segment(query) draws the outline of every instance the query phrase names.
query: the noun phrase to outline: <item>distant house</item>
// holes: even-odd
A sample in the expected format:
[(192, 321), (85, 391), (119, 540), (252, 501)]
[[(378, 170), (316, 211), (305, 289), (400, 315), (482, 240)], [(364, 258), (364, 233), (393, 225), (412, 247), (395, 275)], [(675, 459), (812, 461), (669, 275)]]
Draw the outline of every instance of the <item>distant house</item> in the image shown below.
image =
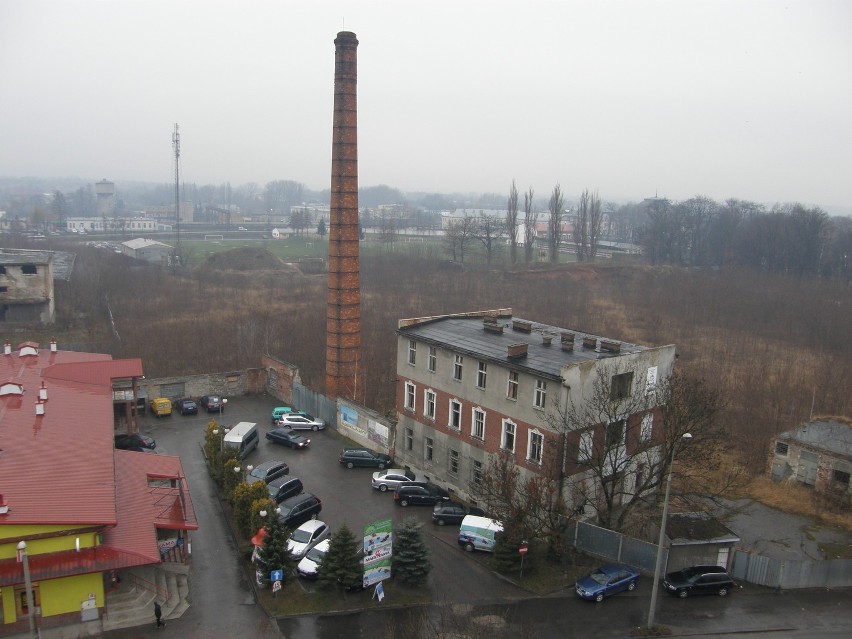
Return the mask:
[(775, 438), (771, 455), (770, 473), (773, 481), (794, 480), (822, 492), (832, 491), (850, 495), (850, 475), (852, 471), (852, 422), (835, 418), (827, 418), (810, 422), (795, 430), (784, 432)]
[(167, 262), (168, 258), (172, 251), (173, 247), (158, 241), (141, 238), (137, 238), (121, 243), (122, 253), (130, 257), (151, 262)]
[(53, 253), (48, 251), (5, 251), (0, 253), (0, 322), (35, 322), (43, 324), (52, 323), (55, 319), (55, 304), (53, 266)]

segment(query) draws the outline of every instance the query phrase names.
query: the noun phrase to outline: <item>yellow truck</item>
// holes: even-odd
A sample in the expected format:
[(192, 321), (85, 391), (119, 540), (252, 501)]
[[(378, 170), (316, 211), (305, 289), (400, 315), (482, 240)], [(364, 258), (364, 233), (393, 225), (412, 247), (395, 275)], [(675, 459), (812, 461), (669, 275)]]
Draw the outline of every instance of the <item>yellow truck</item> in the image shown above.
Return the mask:
[(170, 400), (166, 398), (159, 397), (151, 400), (150, 405), (151, 410), (156, 417), (159, 418), (165, 416), (170, 416), (172, 411), (172, 404)]

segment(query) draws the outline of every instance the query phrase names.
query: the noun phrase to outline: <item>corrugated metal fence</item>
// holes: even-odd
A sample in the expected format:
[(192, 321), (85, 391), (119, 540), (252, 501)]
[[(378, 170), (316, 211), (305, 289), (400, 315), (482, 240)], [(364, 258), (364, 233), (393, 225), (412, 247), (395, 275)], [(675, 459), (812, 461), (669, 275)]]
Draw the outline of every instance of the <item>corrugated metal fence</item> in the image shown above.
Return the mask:
[(818, 561), (808, 560), (781, 560), (741, 550), (735, 550), (732, 575), (736, 579), (741, 579), (759, 585), (783, 589), (848, 587), (852, 581), (852, 560), (846, 559), (822, 560)]
[(292, 393), (292, 404), (302, 410), (309, 413), (314, 416), (324, 420), (328, 425), (335, 425), (337, 422), (337, 403), (321, 394), (310, 389), (297, 382), (293, 384)]
[[(658, 545), (633, 538), (584, 522), (576, 522), (572, 530), (568, 531), (569, 538), (578, 550), (610, 560), (625, 563), (635, 567), (646, 573), (654, 573)], [(664, 548), (663, 555), (663, 566), (666, 560), (668, 552)]]

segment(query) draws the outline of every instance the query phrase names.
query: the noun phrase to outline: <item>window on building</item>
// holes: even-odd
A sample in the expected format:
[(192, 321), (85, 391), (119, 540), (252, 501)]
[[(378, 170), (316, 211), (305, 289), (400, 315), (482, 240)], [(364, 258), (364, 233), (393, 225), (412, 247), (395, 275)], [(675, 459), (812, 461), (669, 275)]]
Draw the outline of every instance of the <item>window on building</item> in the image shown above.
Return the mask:
[(593, 450), (593, 434), (590, 430), (585, 432), (581, 433), (579, 445), (578, 462), (581, 463), (588, 463), (592, 460)]
[(503, 420), (503, 428), (501, 442), (501, 449), (514, 453), (515, 449), (516, 424), (508, 420)]
[(647, 369), (646, 382), (646, 394), (652, 394), (656, 390), (657, 384), (657, 379), (658, 367), (654, 366)]
[(0, 274), (6, 274), (6, 267), (2, 265), (0, 265)]
[(459, 453), (457, 450), (450, 449), (449, 454), (449, 463), (448, 468), (451, 475), (457, 476), (459, 471), (459, 466), (460, 462)]
[(456, 354), (454, 358), (453, 379), (457, 381), (462, 381), (463, 363), (463, 356)]
[(452, 429), (457, 430), (461, 430), (461, 419), (462, 403), (454, 399), (450, 401), (450, 412), (449, 410), (450, 417), (448, 426)]
[(426, 437), (424, 441), (424, 457), (426, 461), (432, 461), (434, 457), (434, 442), (432, 438)]
[(652, 433), (653, 429), (653, 413), (648, 413), (643, 417), (640, 428), (640, 442), (646, 443), (651, 440)]
[(615, 400), (625, 399), (631, 395), (632, 389), (633, 371), (615, 375), (612, 377), (611, 384), (610, 399)]
[(776, 442), (775, 447), (775, 453), (782, 456), (787, 456), (789, 447), (787, 443), (781, 442)]
[(4, 286), (0, 286), (0, 293), (4, 293), (8, 292), (8, 287)]
[(528, 461), (538, 464), (542, 464), (543, 454), (543, 441), (544, 443), (543, 435), (539, 432), (534, 430), (529, 432), (528, 447), (528, 453), (527, 457)]
[[(16, 612), (19, 617), (27, 617), (29, 613), (26, 588), (23, 584), (19, 586), (15, 586), (14, 591), (15, 592)], [(40, 588), (39, 584), (32, 584), (31, 589), (32, 590), (33, 604), (36, 609), (35, 613), (41, 605), (40, 592)]]
[(482, 485), (483, 473), (483, 466), (482, 462), (473, 460), (472, 465), (472, 475), (471, 479), (473, 485), (478, 486)]
[(518, 396), (519, 377), (518, 372), (514, 371), (509, 371), (508, 376), (507, 394), (507, 398), (513, 400), (517, 400)]
[(37, 269), (36, 265), (32, 264), (25, 264), (21, 266), (22, 274), (33, 274), (33, 275), (37, 274)]
[(426, 390), (425, 393), (424, 412), (424, 416), (428, 419), (435, 420), (435, 409), (436, 395), (434, 391), (430, 390)]
[(408, 355), (408, 362), (411, 366), (416, 364), (416, 353), (417, 349), (415, 340), (409, 340)]
[(478, 408), (474, 408), (472, 414), (472, 421), (471, 436), (476, 439), (484, 440), (485, 418), (485, 412)]
[(542, 380), (536, 380), (536, 385), (534, 397), (534, 408), (544, 409), (546, 404), (547, 385), (546, 381)]
[(410, 452), (413, 448), (413, 430), (410, 428), (405, 428), (405, 450)]
[(624, 442), (625, 434), (626, 420), (618, 420), (607, 425), (605, 443), (606, 448), (609, 449), (622, 445)]
[(405, 387), (405, 402), (404, 407), (408, 410), (415, 411), (416, 405), (416, 386), (410, 382), (406, 382)]
[(436, 371), (437, 353), (437, 348), (430, 345), (428, 355), (428, 370), (433, 373)]
[(481, 361), (478, 363), (477, 382), (477, 387), (481, 389), (486, 389), (487, 373), (487, 363)]
[(836, 469), (833, 470), (832, 478), (834, 482), (844, 485), (848, 487), (850, 483), (850, 472), (845, 471)]

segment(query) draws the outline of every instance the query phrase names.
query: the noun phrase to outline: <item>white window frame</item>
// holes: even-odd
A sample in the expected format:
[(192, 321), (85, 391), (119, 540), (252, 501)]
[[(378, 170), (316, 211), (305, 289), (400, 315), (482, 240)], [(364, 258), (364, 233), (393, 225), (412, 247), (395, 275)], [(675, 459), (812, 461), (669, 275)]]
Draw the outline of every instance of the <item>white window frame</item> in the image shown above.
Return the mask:
[(409, 428), (405, 428), (405, 450), (409, 451), (413, 450), (413, 444), (414, 436), (413, 429)]
[[(472, 409), (471, 434), (471, 438), (483, 441), (485, 440), (485, 434), (486, 412), (480, 407), (476, 407)], [(477, 433), (477, 429), (479, 429), (480, 433)], [(480, 420), (476, 419), (481, 416)]]
[[(457, 431), (461, 431), (462, 423), (462, 414), (463, 406), (460, 400), (454, 398), (449, 401), (449, 411), (448, 428)], [(453, 422), (455, 417), (457, 417), (458, 423), (456, 426)]]
[(480, 486), (482, 482), (484, 470), (484, 466), (482, 462), (477, 460), (472, 460), (471, 465), (471, 481), (472, 485), (476, 486)]
[(593, 457), (594, 445), (593, 433), (590, 429), (581, 433), (580, 436), (578, 456), (578, 463), (590, 463)]
[[(534, 464), (541, 465), (543, 461), (544, 436), (542, 432), (536, 429), (533, 429), (528, 432), (527, 461)], [(533, 439), (535, 438), (539, 441), (539, 445), (537, 448), (537, 456), (533, 456), (534, 449), (533, 448)]]
[(437, 352), (437, 347), (433, 346), (429, 346), (428, 357), (428, 371), (432, 373), (436, 372)]
[(434, 457), (434, 440), (429, 437), (424, 437), (424, 459), (427, 461), (433, 461)]
[[(517, 439), (517, 424), (508, 419), (502, 419), (501, 444), (501, 449), (508, 452), (514, 453)], [(507, 444), (507, 434), (511, 426), (511, 434), (512, 444), (510, 448)]]
[(516, 371), (508, 371), (507, 388), (507, 399), (513, 401), (517, 401), (519, 388), (519, 373)]
[(477, 388), (484, 390), (487, 384), (487, 362), (481, 361), (478, 362), (477, 377)]
[(404, 409), (412, 411), (416, 411), (416, 385), (411, 382), (405, 382), (405, 390)]
[(640, 442), (645, 443), (649, 442), (651, 440), (653, 431), (653, 413), (647, 413), (643, 418), (640, 427)]
[(451, 476), (457, 477), (459, 473), (460, 465), (460, 456), (459, 451), (451, 448), (448, 452), (448, 471)]
[(416, 360), (417, 344), (415, 340), (409, 340), (408, 355), (408, 364), (413, 366), (416, 365)]
[(534, 408), (539, 409), (543, 409), (546, 407), (547, 387), (547, 381), (537, 378), (534, 396)]
[(463, 371), (463, 356), (459, 354), (455, 354), (454, 358), (453, 375), (453, 380), (458, 381), (462, 381)]
[(656, 391), (657, 386), (658, 372), (658, 366), (652, 366), (647, 369), (646, 380), (646, 394), (649, 395)]
[(426, 419), (433, 420), (435, 419), (436, 409), (436, 403), (437, 397), (435, 391), (431, 389), (426, 389), (424, 392), (424, 410), (423, 414)]

